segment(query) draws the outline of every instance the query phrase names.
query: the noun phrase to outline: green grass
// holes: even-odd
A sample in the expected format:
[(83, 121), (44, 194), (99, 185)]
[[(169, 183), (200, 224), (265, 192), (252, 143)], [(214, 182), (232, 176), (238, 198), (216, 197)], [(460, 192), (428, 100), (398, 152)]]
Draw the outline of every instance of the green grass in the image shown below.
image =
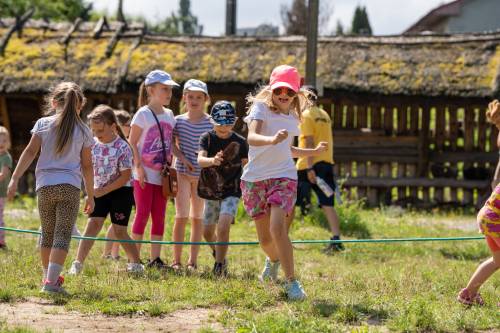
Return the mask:
[[(483, 241), (365, 244), (347, 244), (345, 252), (330, 256), (321, 253), (322, 245), (295, 245), (296, 271), (309, 297), (305, 302), (288, 302), (281, 288), (276, 285), (263, 285), (256, 280), (264, 261), (264, 255), (257, 246), (234, 246), (229, 251), (230, 278), (223, 280), (214, 279), (210, 273), (213, 262), (209, 249), (202, 247), (199, 262), (199, 272), (195, 274), (149, 271), (142, 277), (128, 276), (124, 271), (124, 262), (111, 262), (100, 258), (104, 244), (97, 241), (86, 263), (83, 276), (67, 277), (65, 285), (72, 296), (53, 300), (68, 310), (89, 314), (100, 313), (111, 316), (124, 316), (134, 314), (154, 317), (188, 308), (213, 308), (219, 311), (215, 319), (231, 331), (246, 332), (323, 332), (346, 331), (366, 332), (391, 330), (408, 332), (453, 331), (469, 331), (499, 329), (500, 323), (497, 306), (500, 284), (499, 273), (491, 278), (481, 290), (487, 305), (481, 308), (465, 308), (454, 301), (458, 290), (464, 286), (480, 261), (488, 257), (489, 253)], [(366, 210), (354, 204), (340, 206), (338, 210), (343, 220), (342, 227), (348, 238), (371, 238), (477, 236), (474, 226), (475, 217), (468, 212), (416, 212), (390, 208)], [(39, 294), (41, 272), (36, 246), (36, 238), (30, 235), (16, 235), (8, 233), (9, 252), (0, 252), (0, 302), (18, 302)], [(320, 211), (313, 211), (312, 215), (302, 219), (298, 216), (290, 232), (293, 239), (327, 239), (330, 235), (325, 228), (326, 222)], [(8, 214), (6, 224), (13, 227), (37, 229), (38, 225), (34, 200), (24, 200), (9, 205), (6, 210), (14, 208), (25, 213), (13, 218)], [(231, 231), (231, 240), (256, 240), (255, 226), (240, 211), (236, 224)], [(172, 208), (170, 203), (165, 239), (170, 239), (172, 227)], [(0, 314), (0, 331), (25, 332), (24, 328), (9, 331)], [(74, 241), (66, 265), (67, 270), (77, 250)], [(171, 247), (163, 248), (163, 257), (171, 261)], [(82, 215), (77, 222), (81, 231), (84, 227), (85, 219)], [(144, 246), (141, 255), (146, 259), (149, 248)], [(185, 248), (184, 261), (188, 257)]]

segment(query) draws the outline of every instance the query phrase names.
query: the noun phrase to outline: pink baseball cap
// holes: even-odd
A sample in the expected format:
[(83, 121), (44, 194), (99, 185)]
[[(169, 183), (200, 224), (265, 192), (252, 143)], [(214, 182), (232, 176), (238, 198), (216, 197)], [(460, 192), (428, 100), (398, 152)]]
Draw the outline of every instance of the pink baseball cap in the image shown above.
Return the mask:
[(270, 79), (270, 83), (269, 83), (271, 90), (282, 87), (287, 87), (295, 92), (299, 92), (301, 82), (301, 78), (296, 68), (288, 65), (281, 65), (274, 68), (271, 74)]

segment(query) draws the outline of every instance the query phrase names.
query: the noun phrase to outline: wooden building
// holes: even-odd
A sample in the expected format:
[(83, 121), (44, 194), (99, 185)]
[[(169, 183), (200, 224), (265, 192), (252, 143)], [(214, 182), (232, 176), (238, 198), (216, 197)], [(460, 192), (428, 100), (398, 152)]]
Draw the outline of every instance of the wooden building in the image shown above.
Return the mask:
[[(318, 48), (318, 76), (324, 92), (319, 101), (332, 116), (335, 145), (334, 151), (337, 173), (352, 196), (366, 198), (369, 205), (394, 202), (430, 204), (448, 202), (466, 205), (477, 204), (488, 190), (491, 174), (498, 159), (497, 130), (485, 121), (485, 107), (491, 99), (500, 95), (500, 33), (487, 34), (377, 37), (334, 37), (320, 38)], [(148, 33), (142, 25), (106, 21), (57, 24), (28, 20), (21, 31), (5, 38), (13, 20), (2, 20), (0, 24), (0, 50), (5, 49), (0, 58), (0, 121), (10, 129), (13, 137), (13, 153), (16, 159), (29, 138), (29, 130), (40, 115), (44, 94), (50, 86), (62, 80), (74, 80), (83, 87), (88, 98), (87, 110), (102, 102), (131, 111), (135, 110), (138, 86), (149, 71), (158, 68), (168, 71), (180, 83), (190, 78), (198, 78), (208, 83), (213, 101), (223, 99), (234, 101), (241, 117), (245, 112), (245, 96), (266, 81), (273, 67), (284, 63), (294, 65), (303, 71), (305, 67), (305, 39), (301, 37), (254, 38), (250, 37), (191, 38), (187, 37), (171, 38)], [(178, 112), (180, 91), (176, 91), (172, 108)]]

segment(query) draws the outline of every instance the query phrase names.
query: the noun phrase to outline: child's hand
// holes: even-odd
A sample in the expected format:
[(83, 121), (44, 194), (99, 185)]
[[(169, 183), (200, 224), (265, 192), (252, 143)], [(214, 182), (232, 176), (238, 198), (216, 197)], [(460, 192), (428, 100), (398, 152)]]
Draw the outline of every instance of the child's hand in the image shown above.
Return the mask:
[(488, 111), (491, 113), (497, 112), (500, 107), (500, 102), (498, 100), (494, 100), (488, 104)]
[(11, 179), (8, 186), (7, 192), (7, 196), (8, 200), (13, 200), (15, 196), (17, 190), (17, 186), (18, 186), (17, 182), (15, 179)]
[(94, 200), (95, 199), (87, 196), (85, 202), (84, 209), (84, 213), (88, 215), (89, 215), (93, 212), (95, 204)]
[(288, 131), (285, 129), (281, 129), (275, 134), (271, 143), (274, 145), (278, 144), (283, 141), (288, 137)]
[(145, 173), (145, 171), (142, 165), (140, 165), (135, 168), (138, 179), (139, 184), (142, 190), (143, 189), (145, 188), (145, 182), (147, 181), (147, 177)]
[(328, 148), (328, 142), (321, 142), (316, 146), (315, 151), (318, 152), (323, 152), (327, 150)]
[(195, 171), (195, 169), (191, 162), (189, 160), (185, 159), (183, 162), (183, 164), (187, 167), (188, 171), (193, 172)]
[(216, 166), (220, 166), (223, 161), (223, 151), (219, 151), (212, 159), (212, 165)]

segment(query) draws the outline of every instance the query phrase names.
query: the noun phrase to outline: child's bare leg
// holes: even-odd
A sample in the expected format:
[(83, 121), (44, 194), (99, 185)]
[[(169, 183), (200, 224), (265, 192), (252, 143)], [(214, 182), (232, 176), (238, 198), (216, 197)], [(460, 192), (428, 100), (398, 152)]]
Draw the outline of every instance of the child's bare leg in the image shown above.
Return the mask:
[(270, 223), (270, 233), (272, 237), (274, 243), (284, 272), (287, 280), (291, 281), (295, 278), (294, 273), (293, 250), (291, 242), (288, 236), (288, 227), (285, 221), (285, 213), (283, 209), (279, 207), (275, 206), (271, 206)]
[[(215, 233), (216, 229), (216, 225), (214, 224), (211, 224), (207, 225), (203, 225), (203, 233), (204, 239), (208, 242), (214, 242), (217, 240), (216, 237)], [(216, 248), (215, 245), (209, 245), (212, 250), (215, 251)]]
[[(105, 244), (105, 247), (103, 252), (103, 256), (106, 256), (111, 255), (112, 250), (112, 246), (116, 243), (109, 241), (108, 240)], [(109, 239), (116, 239), (115, 235), (113, 231), (113, 227), (114, 226), (110, 225), (107, 231), (106, 238)]]
[[(116, 242), (113, 242), (112, 244), (111, 251), (111, 255), (114, 259), (115, 258), (119, 257), (120, 244)], [(137, 249), (137, 246), (136, 247)]]
[[(89, 237), (96, 237), (99, 232), (102, 228), (104, 222), (104, 218), (89, 218), (84, 234), (84, 236)], [(82, 239), (80, 242), (78, 249), (77, 256), (76, 260), (83, 264), (94, 243), (93, 240)]]
[(274, 243), (273, 244), (273, 239), (270, 232), (270, 213), (265, 214), (267, 215), (255, 220), (256, 229), (260, 245), (262, 249), (266, 254), (269, 259), (273, 262), (279, 261), (278, 253)]
[[(126, 253), (128, 258), (131, 263), (138, 263), (140, 262), (139, 253), (135, 244), (131, 243), (130, 243), (125, 242), (121, 243)], [(112, 224), (113, 229), (117, 239), (124, 240), (131, 240), (131, 239), (128, 234), (126, 226), (116, 225), (118, 224)]]
[(496, 272), (500, 267), (500, 251), (493, 252), (493, 257), (480, 264), (471, 278), (466, 288), (469, 292), (472, 295), (476, 294), (480, 288), (488, 278)]
[[(184, 241), (185, 233), (185, 229), (188, 218), (176, 218), (174, 224), (172, 238), (174, 242), (182, 242)], [(182, 251), (182, 244), (174, 244), (173, 247), (173, 254), (174, 258), (173, 259), (174, 263), (181, 263)]]
[[(219, 220), (217, 226), (217, 242), (229, 242), (229, 237), (230, 227), (233, 220), (233, 216), (231, 215), (224, 214), (219, 216)], [(228, 245), (216, 245), (216, 262), (223, 263), (225, 259), (228, 249)]]
[[(191, 230), (190, 241), (193, 242), (200, 242), (202, 239), (202, 231), (203, 233), (202, 224), (202, 219), (193, 218), (192, 221)], [(190, 264), (196, 265), (197, 263), (197, 259), (199, 251), (200, 245), (191, 245), (190, 250), (190, 256), (188, 262)]]

